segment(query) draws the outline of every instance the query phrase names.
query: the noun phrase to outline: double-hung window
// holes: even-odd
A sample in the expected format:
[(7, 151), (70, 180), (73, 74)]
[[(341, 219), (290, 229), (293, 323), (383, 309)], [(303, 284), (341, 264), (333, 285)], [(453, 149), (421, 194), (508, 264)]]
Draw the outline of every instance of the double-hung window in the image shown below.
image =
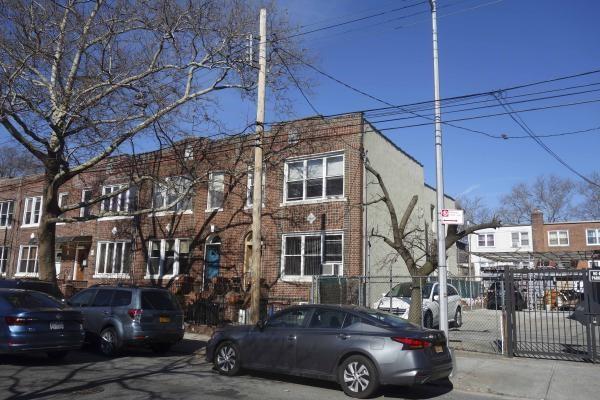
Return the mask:
[(224, 196), (224, 190), (225, 172), (211, 172), (209, 175), (208, 192), (207, 207), (207, 211), (211, 211), (217, 209), (219, 210), (223, 208)]
[(495, 236), (492, 232), (487, 234), (479, 234), (477, 235), (478, 239), (478, 246), (481, 247), (493, 247), (495, 244)]
[(326, 273), (342, 274), (343, 252), (343, 237), (341, 234), (329, 233), (323, 234), (310, 234), (292, 234), (283, 236), (283, 265), (282, 267), (284, 276), (306, 276), (321, 275), (325, 273), (323, 268), (332, 265), (338, 266)]
[(150, 240), (148, 244), (148, 261), (146, 278), (156, 278), (168, 276), (172, 276), (189, 272), (189, 263), (190, 243), (190, 239), (157, 239), (155, 240)]
[(287, 161), (285, 165), (285, 175), (286, 179), (285, 190), (285, 200), (289, 202), (318, 199), (336, 198), (344, 196), (344, 158), (342, 154), (334, 155), (324, 156), (299, 160)]
[[(247, 191), (246, 203), (246, 207), (250, 208), (253, 204), (254, 188), (254, 172), (251, 168), (248, 172)], [(262, 180), (262, 193), (263, 205), (264, 207), (265, 191), (265, 183), (266, 177), (265, 172), (263, 169)]]
[(16, 276), (38, 276), (38, 259), (37, 255), (38, 251), (38, 246), (33, 246), (26, 245), (20, 247), (19, 258)]
[(527, 232), (512, 232), (511, 235), (512, 248), (517, 248), (525, 246), (529, 246), (529, 233)]
[(182, 176), (177, 177), (170, 177), (166, 179), (164, 183), (157, 184), (154, 189), (153, 202), (153, 207), (156, 209), (165, 208), (170, 205), (173, 205), (168, 209), (171, 211), (181, 212), (191, 210), (192, 202), (191, 179)]
[(8, 257), (9, 251), (9, 247), (4, 246), (0, 246), (0, 276), (3, 276), (7, 274)]
[(600, 245), (600, 228), (598, 229), (587, 229), (586, 232), (586, 237), (587, 245)]
[(42, 196), (35, 196), (31, 197), (26, 197), (25, 199), (23, 221), (23, 226), (35, 226), (39, 224), (41, 215), (41, 210)]
[(116, 185), (107, 185), (102, 187), (102, 196), (109, 195), (112, 193), (117, 193), (114, 195), (101, 201), (101, 211), (105, 213), (114, 212), (125, 212), (133, 210), (135, 207), (135, 199), (136, 191), (135, 187), (131, 186), (126, 190), (122, 190), (128, 185), (122, 184)]
[(14, 210), (14, 201), (10, 200), (5, 201), (0, 201), (0, 228), (6, 228), (11, 227), (12, 223), (13, 216)]
[(549, 246), (568, 246), (569, 244), (569, 231), (567, 230), (557, 230), (555, 231), (549, 231), (548, 234), (548, 242)]
[[(85, 203), (89, 202), (92, 198), (92, 190), (90, 189), (83, 189), (81, 193), (81, 203)], [(85, 206), (84, 204), (84, 206), (80, 208), (80, 217), (87, 217), (91, 215), (91, 206), (89, 205)]]
[(98, 245), (96, 263), (96, 271), (95, 276), (100, 277), (116, 278), (123, 277), (129, 277), (129, 274), (131, 266), (131, 243), (127, 241), (99, 241)]

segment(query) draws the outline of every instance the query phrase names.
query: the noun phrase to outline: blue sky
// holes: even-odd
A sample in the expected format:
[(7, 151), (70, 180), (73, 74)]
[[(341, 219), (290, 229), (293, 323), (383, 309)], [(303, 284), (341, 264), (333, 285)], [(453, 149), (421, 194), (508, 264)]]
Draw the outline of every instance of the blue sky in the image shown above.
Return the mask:
[[(600, 68), (600, 25), (596, 22), (600, 11), (600, 2), (591, 0), (558, 1), (508, 0), (494, 2), (490, 0), (438, 0), (439, 6), (453, 5), (440, 10), (439, 27), (441, 94), (446, 97), (501, 88)], [(431, 26), (428, 13), (386, 23), (393, 18), (429, 9), (426, 3), (411, 8), (354, 24), (303, 36), (302, 45), (313, 53), (319, 68), (356, 87), (394, 104), (429, 100), (433, 97)], [(481, 196), (492, 206), (496, 206), (498, 197), (519, 181), (531, 181), (536, 175), (553, 173), (578, 179), (531, 140), (494, 140), (444, 125), (444, 158), (446, 191), (454, 196), (463, 193)], [(304, 29), (313, 29), (419, 1), (288, 0), (277, 3), (288, 10), (290, 21), (301, 26), (323, 21)], [(520, 114), (536, 134), (549, 134), (600, 126), (600, 102), (583, 106), (569, 107)], [(379, 103), (352, 92), (318, 74), (309, 74), (316, 83), (309, 97), (319, 112), (323, 115), (380, 107)], [(543, 139), (545, 143), (576, 169), (585, 174), (599, 169), (600, 131), (583, 134)], [(435, 183), (435, 171), (433, 126), (385, 131), (390, 138), (424, 164), (427, 182)], [(519, 135), (526, 134), (507, 116), (460, 122), (464, 126), (496, 134)], [(295, 116), (302, 117), (314, 114), (299, 93), (292, 91)], [(543, 90), (600, 81), (600, 76), (594, 76), (528, 90)], [(237, 108), (236, 115), (254, 117), (254, 105), (247, 104)], [(600, 98), (597, 93), (557, 100), (554, 103)], [(270, 98), (267, 121), (284, 117), (273, 113), (274, 105)], [(548, 105), (549, 101), (520, 106), (520, 108)], [(235, 100), (231, 99), (222, 105), (228, 107)]]

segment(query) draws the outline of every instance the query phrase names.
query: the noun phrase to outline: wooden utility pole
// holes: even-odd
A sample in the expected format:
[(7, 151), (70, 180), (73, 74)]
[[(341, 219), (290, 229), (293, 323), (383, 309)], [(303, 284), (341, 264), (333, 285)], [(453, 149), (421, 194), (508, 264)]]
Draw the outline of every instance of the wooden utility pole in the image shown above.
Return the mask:
[(266, 9), (260, 9), (260, 33), (259, 56), (259, 66), (257, 107), (256, 128), (256, 137), (254, 159), (253, 183), (252, 222), (252, 259), (251, 302), (250, 315), (252, 323), (257, 323), (260, 318), (260, 302), (261, 292), (260, 288), (261, 278), (261, 261), (262, 257), (261, 240), (261, 224), (262, 210), (263, 152), (262, 146), (264, 130), (265, 108), (266, 74), (267, 67), (266, 64)]

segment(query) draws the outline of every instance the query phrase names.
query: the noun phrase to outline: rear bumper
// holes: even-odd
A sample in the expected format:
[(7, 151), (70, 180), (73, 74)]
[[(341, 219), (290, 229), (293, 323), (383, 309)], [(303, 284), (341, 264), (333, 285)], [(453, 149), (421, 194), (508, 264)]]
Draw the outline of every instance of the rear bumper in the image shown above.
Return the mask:
[(159, 330), (155, 331), (147, 330), (133, 331), (131, 337), (125, 339), (125, 343), (130, 345), (134, 345), (138, 344), (141, 345), (145, 344), (162, 343), (169, 343), (173, 344), (178, 342), (182, 340), (184, 335), (184, 330)]
[(449, 378), (453, 371), (453, 358), (448, 348), (446, 348), (443, 356), (433, 358), (424, 351), (410, 351), (407, 357), (403, 358), (403, 362), (398, 364), (388, 364), (379, 366), (381, 376), (380, 380), (382, 384), (408, 386), (424, 384), (432, 381)]
[(65, 335), (61, 338), (40, 340), (39, 338), (10, 338), (5, 342), (0, 343), (0, 354), (13, 354), (29, 352), (65, 351), (72, 350), (77, 350), (81, 348), (84, 342), (85, 333), (78, 333)]

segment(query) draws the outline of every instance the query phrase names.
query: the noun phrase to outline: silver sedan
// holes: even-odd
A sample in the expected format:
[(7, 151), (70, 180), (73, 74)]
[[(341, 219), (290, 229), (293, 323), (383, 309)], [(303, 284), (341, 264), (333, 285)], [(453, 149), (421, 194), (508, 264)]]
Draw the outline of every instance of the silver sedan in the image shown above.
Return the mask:
[(358, 398), (367, 398), (373, 396), (381, 385), (415, 385), (448, 378), (453, 368), (452, 358), (443, 331), (422, 329), (401, 318), (385, 312), (352, 306), (306, 305), (288, 308), (275, 314), (265, 321), (261, 321), (255, 326), (233, 326), (217, 329), (207, 344), (206, 360), (212, 362), (219, 373), (229, 376), (235, 375), (242, 369), (261, 370), (335, 381), (339, 383), (346, 394)]

